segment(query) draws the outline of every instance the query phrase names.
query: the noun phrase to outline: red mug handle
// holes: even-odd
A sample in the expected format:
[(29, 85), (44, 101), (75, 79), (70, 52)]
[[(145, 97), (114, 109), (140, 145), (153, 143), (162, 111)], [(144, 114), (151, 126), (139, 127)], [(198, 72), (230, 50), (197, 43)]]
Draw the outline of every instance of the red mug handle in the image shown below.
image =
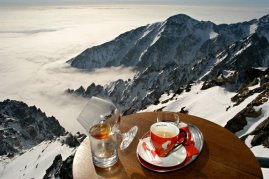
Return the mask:
[(184, 138), (182, 142), (177, 142), (173, 148), (175, 149), (176, 148), (180, 145), (184, 145), (187, 139), (187, 132), (185, 130), (181, 129), (179, 129), (179, 133), (178, 136), (180, 136), (180, 133), (184, 133)]

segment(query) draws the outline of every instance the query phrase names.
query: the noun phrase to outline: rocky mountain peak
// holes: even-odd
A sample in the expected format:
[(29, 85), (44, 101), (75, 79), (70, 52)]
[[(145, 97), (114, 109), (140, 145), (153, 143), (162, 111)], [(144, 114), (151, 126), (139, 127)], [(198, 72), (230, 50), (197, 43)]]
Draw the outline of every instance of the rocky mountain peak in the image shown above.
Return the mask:
[(0, 141), (1, 145), (0, 152), (0, 156), (4, 156), (7, 155), (11, 157), (15, 154), (23, 152), (23, 151), (31, 148), (36, 145), (45, 140), (50, 140), (64, 134), (65, 130), (54, 117), (48, 117), (39, 109), (34, 106), (29, 106), (22, 102), (7, 99), (6, 101), (0, 102)]
[(269, 14), (268, 14), (264, 16), (259, 19), (259, 22), (265, 23), (269, 23)]
[(173, 16), (172, 16), (167, 19), (166, 21), (169, 23), (175, 23), (180, 24), (185, 23), (189, 21), (194, 22), (198, 22), (198, 21), (185, 14), (178, 14)]

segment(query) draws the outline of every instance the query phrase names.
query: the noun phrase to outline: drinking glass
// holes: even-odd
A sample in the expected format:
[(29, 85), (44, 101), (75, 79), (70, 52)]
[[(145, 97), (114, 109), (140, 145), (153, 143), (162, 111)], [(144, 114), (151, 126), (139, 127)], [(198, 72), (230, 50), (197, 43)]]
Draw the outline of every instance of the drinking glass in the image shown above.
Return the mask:
[(88, 102), (79, 115), (77, 119), (79, 122), (86, 130), (90, 140), (93, 162), (96, 166), (103, 167), (109, 167), (113, 165), (117, 162), (118, 158), (117, 149), (117, 135), (120, 135), (122, 139), (120, 146), (120, 149), (123, 150), (127, 148), (132, 141), (136, 135), (138, 128), (137, 126), (132, 127), (128, 132), (124, 133), (121, 132), (119, 127), (121, 118), (120, 112), (118, 108), (110, 101), (95, 97), (91, 97)]
[(157, 116), (157, 122), (166, 122), (171, 123), (177, 126), (178, 126), (179, 122), (179, 117), (176, 113), (168, 112), (160, 112), (162, 113), (158, 113)]

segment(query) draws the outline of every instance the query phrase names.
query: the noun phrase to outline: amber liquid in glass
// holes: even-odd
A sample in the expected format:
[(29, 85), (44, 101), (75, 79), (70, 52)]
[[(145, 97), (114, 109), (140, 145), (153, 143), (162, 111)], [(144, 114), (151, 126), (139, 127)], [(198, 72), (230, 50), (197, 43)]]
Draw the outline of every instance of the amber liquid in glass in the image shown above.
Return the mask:
[(111, 129), (110, 125), (106, 123), (99, 123), (101, 124), (97, 124), (93, 126), (89, 129), (89, 132), (91, 136), (97, 139), (104, 139), (109, 137)]

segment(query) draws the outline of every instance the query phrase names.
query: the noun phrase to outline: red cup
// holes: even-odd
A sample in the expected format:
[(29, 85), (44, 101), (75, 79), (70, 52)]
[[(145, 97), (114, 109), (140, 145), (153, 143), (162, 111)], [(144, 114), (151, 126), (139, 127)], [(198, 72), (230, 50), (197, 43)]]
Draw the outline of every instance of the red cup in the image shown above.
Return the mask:
[[(159, 123), (154, 123), (150, 128), (150, 136), (152, 143), (155, 148), (155, 150), (159, 157), (164, 157), (173, 149), (181, 144), (185, 142), (186, 136), (187, 136), (185, 131), (181, 130), (176, 126), (173, 124), (165, 122), (157, 122)], [(184, 137), (181, 137), (180, 133), (184, 133), (185, 134)], [(183, 141), (182, 142), (178, 142), (183, 139)]]

